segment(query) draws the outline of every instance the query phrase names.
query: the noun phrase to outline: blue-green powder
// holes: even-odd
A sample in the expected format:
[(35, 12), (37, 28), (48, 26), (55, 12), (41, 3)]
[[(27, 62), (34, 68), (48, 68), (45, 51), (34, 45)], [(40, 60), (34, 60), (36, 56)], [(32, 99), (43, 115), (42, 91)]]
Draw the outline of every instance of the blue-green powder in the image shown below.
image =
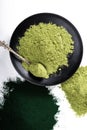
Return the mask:
[(7, 82), (4, 84), (4, 88), (7, 89), (8, 87), (9, 92), (7, 96), (5, 96), (6, 101), (5, 102), (4, 106), (0, 114), (1, 117), (0, 124), (1, 129), (0, 130), (51, 130), (56, 122), (54, 118), (54, 116), (58, 110), (58, 106), (56, 106), (55, 102), (53, 99), (53, 98), (49, 93), (48, 89), (44, 87), (33, 85), (26, 81), (22, 81), (18, 80), (15, 82), (16, 81), (11, 81)]

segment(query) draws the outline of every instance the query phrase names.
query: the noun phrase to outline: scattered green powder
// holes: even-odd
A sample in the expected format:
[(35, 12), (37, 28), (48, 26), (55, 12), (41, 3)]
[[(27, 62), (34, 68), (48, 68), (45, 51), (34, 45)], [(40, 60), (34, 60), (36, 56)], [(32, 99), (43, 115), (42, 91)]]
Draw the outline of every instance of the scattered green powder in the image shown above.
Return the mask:
[[(30, 61), (31, 65), (30, 66), (24, 63), (22, 63), (23, 67), (27, 70), (29, 71), (34, 75), (38, 77), (41, 77), (48, 78), (50, 74), (56, 73), (58, 69), (59, 68), (64, 65), (67, 66), (68, 66), (68, 60), (67, 56), (69, 53), (73, 53), (74, 45), (73, 47), (74, 41), (73, 43), (72, 37), (65, 28), (61, 26), (56, 26), (58, 25), (50, 23), (46, 24), (44, 23), (40, 23), (37, 25), (32, 25), (29, 29), (28, 28), (24, 34), (24, 36), (19, 39), (19, 46), (17, 47), (18, 49), (19, 54), (23, 56), (25, 58)], [(36, 68), (35, 66), (36, 64)]]
[(77, 114), (78, 115), (85, 115), (83, 114), (87, 113), (87, 66), (85, 67), (80, 67), (74, 75), (68, 80), (61, 84), (63, 92), (64, 91), (66, 95), (66, 97), (70, 103), (72, 108)]
[(24, 81), (20, 81), (19, 78), (16, 82), (11, 80), (5, 83), (4, 86), (5, 84), (4, 88), (8, 90), (7, 96), (5, 96), (5, 100), (6, 99), (1, 113), (0, 114), (0, 130), (52, 130), (53, 126), (56, 122), (56, 121), (54, 118), (54, 116), (58, 110), (58, 105), (57, 107), (56, 102), (50, 94), (49, 96), (49, 92), (47, 88), (34, 85), (29, 83), (30, 82)]

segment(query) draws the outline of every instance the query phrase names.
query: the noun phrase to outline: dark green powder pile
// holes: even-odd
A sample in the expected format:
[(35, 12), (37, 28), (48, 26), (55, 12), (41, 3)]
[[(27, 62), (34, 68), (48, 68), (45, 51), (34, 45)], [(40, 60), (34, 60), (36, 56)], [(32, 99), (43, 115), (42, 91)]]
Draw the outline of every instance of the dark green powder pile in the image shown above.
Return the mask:
[[(49, 96), (49, 92), (46, 87), (37, 86), (33, 85), (26, 81), (22, 81), (18, 80), (16, 82), (14, 81), (10, 81), (6, 83), (4, 85), (7, 90), (8, 87), (10, 92), (6, 100), (2, 111), (0, 117), (1, 115), (0, 125), (1, 129), (0, 130), (52, 130), (53, 126), (56, 122), (54, 119), (54, 116), (58, 110), (58, 107), (55, 105), (55, 101), (53, 101), (53, 98), (50, 94)], [(1, 125), (2, 123), (2, 127)], [(5, 97), (6, 99), (6, 96)]]
[(83, 115), (87, 113), (87, 66), (83, 67), (80, 67), (77, 71), (70, 79), (65, 82), (61, 84), (63, 92), (64, 91), (66, 95), (66, 97), (71, 105), (71, 108), (75, 111), (77, 115)]

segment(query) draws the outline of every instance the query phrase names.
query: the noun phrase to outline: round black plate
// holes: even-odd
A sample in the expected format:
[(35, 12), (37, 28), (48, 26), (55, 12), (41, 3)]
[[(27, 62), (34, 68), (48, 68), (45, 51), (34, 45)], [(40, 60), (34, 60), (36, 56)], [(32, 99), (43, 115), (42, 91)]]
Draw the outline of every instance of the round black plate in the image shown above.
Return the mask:
[(39, 24), (41, 22), (45, 23), (49, 23), (50, 22), (60, 26), (62, 26), (71, 34), (74, 41), (74, 50), (73, 54), (69, 56), (68, 60), (69, 64), (69, 67), (62, 66), (62, 70), (55, 74), (51, 75), (48, 79), (40, 78), (35, 77), (24, 69), (21, 64), (21, 61), (11, 53), (10, 54), (11, 60), (15, 68), (20, 75), (31, 83), (36, 84), (42, 86), (55, 85), (60, 83), (66, 80), (73, 75), (79, 66), (82, 58), (83, 50), (82, 41), (80, 36), (77, 30), (72, 23), (71, 23), (66, 19), (58, 15), (49, 13), (39, 13), (41, 14), (36, 14), (32, 16), (29, 17), (20, 23), (17, 27), (13, 33), (12, 38), (11, 36), (10, 47), (14, 49), (16, 52), (16, 47), (18, 44), (18, 42), (19, 38), (23, 36), (25, 31), (27, 31), (25, 30), (31, 26), (29, 25)]

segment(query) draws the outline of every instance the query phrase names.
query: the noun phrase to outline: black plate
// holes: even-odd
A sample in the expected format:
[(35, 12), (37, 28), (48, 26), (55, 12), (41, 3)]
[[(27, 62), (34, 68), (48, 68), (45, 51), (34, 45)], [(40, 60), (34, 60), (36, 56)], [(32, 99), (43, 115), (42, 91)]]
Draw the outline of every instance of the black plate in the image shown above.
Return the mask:
[(54, 74), (47, 79), (34, 77), (33, 75), (28, 72), (22, 67), (21, 62), (20, 60), (11, 53), (10, 54), (11, 60), (15, 68), (20, 75), (31, 83), (36, 84), (42, 86), (51, 85), (55, 85), (60, 83), (66, 80), (73, 75), (79, 66), (82, 58), (83, 50), (82, 41), (80, 36), (77, 30), (72, 23), (71, 23), (66, 19), (61, 16), (55, 14), (47, 13), (39, 13), (41, 14), (36, 14), (32, 16), (29, 17), (20, 23), (17, 27), (13, 33), (12, 38), (11, 36), (10, 47), (14, 49), (16, 52), (16, 46), (18, 45), (18, 41), (20, 37), (22, 37), (27, 28), (31, 27), (30, 26), (30, 25), (39, 24), (41, 22), (45, 23), (49, 23), (50, 22), (60, 26), (62, 26), (71, 34), (74, 41), (74, 50), (73, 54), (69, 56), (68, 60), (69, 64), (69, 67), (67, 67), (63, 66), (61, 71), (55, 74)]

